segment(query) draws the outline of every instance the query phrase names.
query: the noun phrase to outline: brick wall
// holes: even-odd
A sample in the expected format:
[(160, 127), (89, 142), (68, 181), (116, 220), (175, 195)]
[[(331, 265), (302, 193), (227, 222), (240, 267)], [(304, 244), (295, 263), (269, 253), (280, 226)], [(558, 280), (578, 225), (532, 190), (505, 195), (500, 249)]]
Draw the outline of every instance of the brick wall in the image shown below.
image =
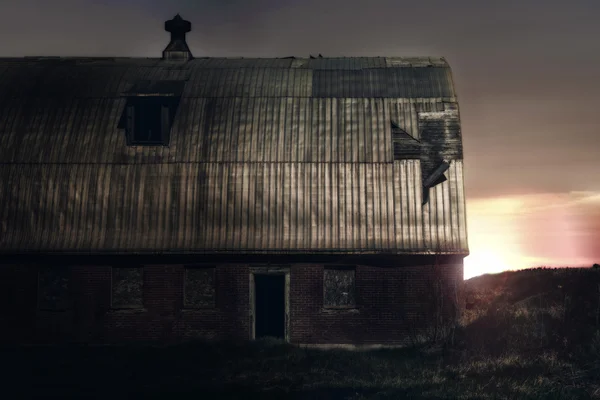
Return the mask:
[[(356, 266), (356, 308), (348, 310), (328, 310), (323, 307), (323, 265), (305, 265), (293, 268), (291, 279), (291, 341), (298, 343), (369, 344), (401, 344), (407, 342), (412, 331), (417, 331), (428, 321), (429, 295), (433, 271), (431, 266), (404, 266), (390, 267)], [(455, 281), (461, 288), (463, 280), (463, 264), (439, 265), (441, 272), (441, 279), (450, 289)], [(459, 303), (462, 294), (459, 292)], [(448, 307), (447, 312), (452, 312)]]
[[(24, 265), (0, 266), (0, 289), (2, 293), (0, 340), (32, 343), (64, 341), (87, 342), (115, 342), (125, 340), (148, 340), (175, 341), (193, 338), (247, 339), (250, 335), (249, 298), (249, 265), (218, 265), (215, 276), (216, 291), (215, 308), (185, 309), (183, 305), (184, 265), (144, 265), (143, 309), (129, 310), (111, 310), (111, 269), (108, 265), (71, 266), (69, 308), (64, 311), (44, 311), (37, 308), (37, 267)], [(291, 267), (290, 292), (290, 340), (295, 343), (400, 343), (405, 341), (409, 326), (415, 326), (422, 323), (425, 310), (423, 300), (429, 288), (428, 275), (432, 267), (400, 265), (393, 267), (356, 266), (356, 309), (332, 312), (323, 308), (323, 264), (296, 264)], [(445, 282), (457, 281), (462, 284), (462, 262), (440, 267)]]

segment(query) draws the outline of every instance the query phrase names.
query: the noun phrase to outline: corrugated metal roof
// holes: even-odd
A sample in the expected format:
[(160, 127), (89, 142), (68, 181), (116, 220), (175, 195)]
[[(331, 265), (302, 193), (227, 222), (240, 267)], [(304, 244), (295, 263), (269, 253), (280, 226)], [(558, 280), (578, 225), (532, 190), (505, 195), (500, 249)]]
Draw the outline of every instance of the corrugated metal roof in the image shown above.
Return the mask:
[(352, 58), (327, 58), (301, 59), (306, 61), (303, 66), (304, 68), (308, 68), (316, 70), (355, 70), (377, 68), (386, 68), (386, 59), (382, 57), (354, 57)]
[(304, 61), (300, 59), (195, 59), (184, 64), (148, 59), (99, 59), (33, 59), (0, 59), (0, 92), (3, 97), (33, 96), (38, 97), (114, 97), (139, 80), (189, 80), (191, 84), (187, 85), (185, 95), (189, 97), (229, 97), (234, 96), (267, 97), (413, 97), (417, 98), (454, 96), (449, 67), (441, 62), (436, 64), (421, 62), (390, 64), (389, 59), (377, 58), (307, 59), (303, 67), (295, 68), (292, 64)]
[(466, 249), (461, 180), (462, 162), (452, 162), (449, 180), (436, 188), (430, 204), (422, 208), (419, 160), (403, 160), (392, 163), (217, 163), (122, 165), (77, 164), (73, 165), (4, 165), (0, 170), (2, 180), (11, 188), (0, 196), (1, 227), (0, 248), (27, 250), (181, 252), (185, 251), (266, 250), (283, 251), (288, 250), (419, 251), (425, 247), (434, 248), (440, 242), (451, 243), (453, 250)]
[[(421, 252), (440, 247), (459, 252), (467, 251), (462, 180), (462, 150), (458, 112), (449, 68), (443, 59), (364, 58), (348, 59), (196, 59), (182, 64), (149, 59), (0, 59), (0, 176), (5, 184), (0, 189), (0, 250), (197, 252), (214, 251), (252, 251)], [(175, 81), (185, 82), (168, 147), (128, 146), (120, 124), (127, 99), (120, 95), (129, 90), (139, 91), (139, 82)], [(394, 160), (391, 122), (424, 144), (421, 158)], [(422, 181), (440, 157), (450, 162), (447, 181), (429, 190), (429, 202), (422, 206)]]
[(141, 80), (133, 84), (131, 88), (122, 94), (122, 96), (134, 96), (143, 97), (147, 96), (166, 97), (181, 97), (185, 85), (185, 81), (179, 80)]
[[(125, 106), (125, 98), (57, 98), (51, 103), (42, 98), (12, 99), (0, 108), (0, 158), (3, 162), (130, 163), (232, 161), (249, 162), (393, 162), (391, 124), (392, 120), (414, 137), (420, 139), (419, 119), (426, 112), (445, 110), (442, 99), (327, 98), (279, 97), (184, 98), (180, 103), (171, 133), (171, 140), (168, 147), (127, 146), (124, 130), (117, 127)], [(454, 136), (435, 130), (437, 122), (428, 123), (431, 141), (440, 136), (442, 140), (435, 149), (454, 138), (453, 148), (460, 149), (460, 127), (456, 116), (451, 127)], [(450, 117), (442, 116), (440, 121), (451, 121)]]
[[(338, 69), (342, 70), (389, 67), (393, 68), (402, 67), (448, 66), (447, 61), (442, 57), (316, 57), (312, 56), (307, 58), (290, 56), (281, 58), (255, 58), (233, 57), (226, 58), (214, 57), (207, 57), (195, 58), (183, 64), (186, 68), (192, 66), (196, 68), (278, 68), (303, 67), (314, 69)], [(0, 57), (0, 63), (38, 63), (42, 62), (81, 63), (103, 65), (110, 65), (115, 63), (133, 65), (154, 65), (158, 62), (162, 65), (170, 65), (176, 67), (181, 67), (182, 63), (178, 61), (171, 61), (154, 58), (110, 57), (63, 57), (29, 56), (22, 58), (6, 58)]]
[(428, 98), (451, 97), (455, 96), (448, 68), (435, 67), (427, 68), (389, 68), (346, 70), (317, 70), (313, 74), (312, 96), (317, 97), (381, 97), (404, 98)]

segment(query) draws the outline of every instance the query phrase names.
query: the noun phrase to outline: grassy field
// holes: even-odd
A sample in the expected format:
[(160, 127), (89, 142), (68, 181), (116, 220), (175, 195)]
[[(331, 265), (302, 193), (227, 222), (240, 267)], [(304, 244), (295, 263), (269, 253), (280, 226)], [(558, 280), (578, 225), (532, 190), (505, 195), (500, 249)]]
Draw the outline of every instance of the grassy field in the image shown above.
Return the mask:
[(142, 398), (249, 399), (406, 399), (579, 399), (600, 398), (600, 271), (589, 269), (538, 269), (477, 277), (466, 282), (467, 299), (471, 307), (465, 313), (453, 345), (432, 344), (403, 349), (364, 351), (302, 349), (272, 341), (260, 341), (248, 344), (224, 343), (190, 343), (167, 347), (34, 347), (2, 350), (4, 389), (13, 394), (3, 398)]

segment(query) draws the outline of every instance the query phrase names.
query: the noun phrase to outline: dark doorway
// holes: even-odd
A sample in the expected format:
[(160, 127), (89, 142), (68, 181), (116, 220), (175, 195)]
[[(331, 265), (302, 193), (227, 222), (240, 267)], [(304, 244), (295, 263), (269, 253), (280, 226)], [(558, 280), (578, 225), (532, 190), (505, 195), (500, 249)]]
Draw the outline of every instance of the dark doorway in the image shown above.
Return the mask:
[(285, 335), (285, 275), (261, 275), (257, 274), (255, 277), (255, 313), (256, 317), (255, 324), (255, 337), (257, 338), (269, 336), (283, 339)]

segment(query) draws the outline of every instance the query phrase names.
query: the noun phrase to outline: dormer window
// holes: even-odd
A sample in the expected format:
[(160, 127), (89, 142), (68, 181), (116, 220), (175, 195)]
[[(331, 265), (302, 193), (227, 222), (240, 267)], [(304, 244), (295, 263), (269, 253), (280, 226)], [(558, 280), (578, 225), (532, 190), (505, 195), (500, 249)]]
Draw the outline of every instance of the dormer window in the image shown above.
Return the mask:
[(170, 112), (170, 107), (161, 98), (144, 98), (130, 101), (127, 107), (127, 124), (126, 128), (128, 141), (128, 145), (160, 145), (167, 146), (169, 143), (169, 136), (171, 124), (169, 116)]
[(131, 89), (122, 95), (128, 98), (124, 116), (125, 122), (124, 127), (126, 132), (127, 144), (133, 146), (143, 145), (156, 146), (168, 146), (170, 141), (170, 132), (185, 82), (181, 81), (146, 81), (138, 81)]

